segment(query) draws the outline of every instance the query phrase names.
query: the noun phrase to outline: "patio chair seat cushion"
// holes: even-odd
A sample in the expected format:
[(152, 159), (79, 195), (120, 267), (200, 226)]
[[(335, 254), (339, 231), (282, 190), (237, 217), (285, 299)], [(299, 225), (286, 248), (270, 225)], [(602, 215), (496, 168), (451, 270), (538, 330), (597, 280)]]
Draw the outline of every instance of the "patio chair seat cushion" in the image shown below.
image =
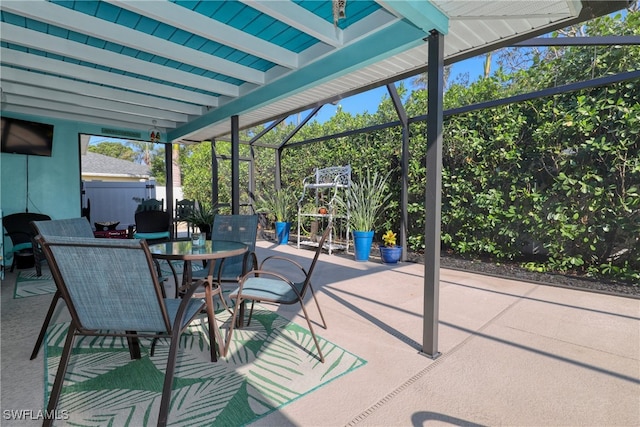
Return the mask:
[(157, 240), (158, 239), (169, 239), (170, 235), (171, 234), (167, 231), (165, 232), (160, 232), (138, 233), (134, 233), (134, 238), (137, 239)]
[[(184, 328), (189, 322), (198, 312), (201, 308), (204, 303), (203, 299), (192, 298), (189, 302), (184, 314), (182, 324), (180, 325), (180, 329)], [(182, 301), (180, 299), (166, 298), (165, 297), (164, 301), (169, 317), (172, 323), (175, 321), (179, 307)]]
[(12, 252), (17, 252), (25, 250), (32, 249), (33, 245), (29, 242), (24, 242), (26, 243), (19, 243), (14, 246), (13, 245)]
[[(298, 298), (292, 287), (286, 282), (277, 279), (264, 277), (251, 277), (246, 280), (242, 289), (242, 294), (245, 298), (249, 297), (257, 301), (268, 301), (287, 304), (290, 304), (298, 301)], [(293, 282), (294, 286), (298, 294), (302, 292), (304, 282)], [(237, 289), (229, 296), (233, 300), (237, 294)]]

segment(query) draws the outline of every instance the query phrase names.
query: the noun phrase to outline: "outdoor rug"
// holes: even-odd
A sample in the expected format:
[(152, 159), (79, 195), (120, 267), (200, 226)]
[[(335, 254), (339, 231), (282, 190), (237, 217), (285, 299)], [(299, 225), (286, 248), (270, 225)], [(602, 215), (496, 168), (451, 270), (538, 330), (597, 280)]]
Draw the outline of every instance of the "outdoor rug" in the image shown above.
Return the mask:
[[(364, 365), (366, 361), (318, 336), (326, 363), (320, 363), (309, 331), (271, 311), (256, 307), (250, 327), (236, 330), (227, 357), (212, 363), (210, 359), (206, 317), (196, 321), (181, 337), (169, 415), (169, 426), (240, 426), (254, 421), (278, 409), (332, 381)], [(153, 357), (149, 356), (150, 340), (141, 340), (142, 359), (131, 361), (125, 339), (88, 337), (76, 339), (72, 356), (58, 407), (58, 413), (63, 415), (56, 425), (156, 426), (169, 345), (167, 341), (159, 341)], [(45, 396), (46, 407), (69, 324), (57, 324), (50, 327), (46, 340), (45, 374), (48, 385)], [(216, 314), (220, 323), (228, 319), (227, 311)]]
[(49, 271), (44, 268), (41, 276), (37, 277), (35, 269), (31, 270), (19, 271), (16, 279), (14, 291), (14, 299), (23, 298), (40, 295), (49, 294), (53, 294), (56, 290), (55, 283)]

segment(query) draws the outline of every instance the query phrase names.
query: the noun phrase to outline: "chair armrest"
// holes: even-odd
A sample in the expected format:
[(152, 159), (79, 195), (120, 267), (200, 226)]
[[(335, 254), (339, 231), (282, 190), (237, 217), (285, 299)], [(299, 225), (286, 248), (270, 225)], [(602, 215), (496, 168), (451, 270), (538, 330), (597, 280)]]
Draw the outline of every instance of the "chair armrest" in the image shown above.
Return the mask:
[[(199, 298), (193, 298), (193, 296), (199, 286), (190, 286), (186, 291), (181, 300), (175, 319), (174, 318), (173, 330), (182, 331), (182, 325), (184, 318), (186, 310), (190, 304), (191, 300), (195, 299), (197, 300)], [(201, 301), (200, 311), (204, 308), (206, 304), (204, 299), (200, 299)]]
[[(257, 257), (254, 251), (249, 251), (244, 254), (243, 259), (243, 264), (242, 271), (238, 277), (239, 278), (246, 274), (246, 273), (250, 271), (258, 268), (258, 264)], [(222, 275), (224, 263), (226, 259), (224, 257), (220, 262), (218, 269), (218, 273), (217, 282), (219, 286), (221, 286), (222, 280)], [(247, 269), (249, 261), (251, 263), (251, 267)]]
[(276, 260), (281, 261), (285, 261), (290, 263), (294, 265), (301, 270), (304, 275), (307, 276), (307, 272), (303, 266), (297, 262), (286, 257), (281, 256), (277, 255), (266, 257), (258, 267), (259, 270), (264, 270), (265, 263)]

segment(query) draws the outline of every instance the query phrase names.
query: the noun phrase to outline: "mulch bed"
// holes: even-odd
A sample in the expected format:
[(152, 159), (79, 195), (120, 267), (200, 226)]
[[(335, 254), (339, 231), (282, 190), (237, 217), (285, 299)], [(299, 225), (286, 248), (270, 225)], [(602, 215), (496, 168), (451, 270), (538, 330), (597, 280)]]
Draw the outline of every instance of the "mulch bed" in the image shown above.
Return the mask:
[[(520, 262), (494, 262), (482, 260), (473, 260), (465, 259), (443, 252), (441, 256), (440, 267), (473, 272), (552, 286), (557, 286), (597, 292), (627, 297), (640, 298), (640, 285), (637, 284), (607, 280), (602, 280), (571, 274), (533, 272), (522, 268)], [(412, 252), (408, 254), (408, 261), (423, 263), (423, 255)]]
[[(520, 267), (527, 260), (517, 261), (505, 261), (477, 260), (465, 259), (443, 251), (440, 263), (441, 267), (518, 280), (545, 285), (562, 287), (640, 299), (640, 283), (631, 283), (608, 280), (596, 279), (575, 274), (545, 273), (533, 272)], [(423, 263), (424, 254), (410, 251), (407, 255), (407, 262)], [(377, 247), (374, 243), (369, 259), (380, 260), (380, 255)], [(270, 241), (273, 237), (269, 232), (265, 232), (265, 238)], [(338, 251), (336, 255), (346, 256)], [(296, 244), (290, 240), (289, 244)]]

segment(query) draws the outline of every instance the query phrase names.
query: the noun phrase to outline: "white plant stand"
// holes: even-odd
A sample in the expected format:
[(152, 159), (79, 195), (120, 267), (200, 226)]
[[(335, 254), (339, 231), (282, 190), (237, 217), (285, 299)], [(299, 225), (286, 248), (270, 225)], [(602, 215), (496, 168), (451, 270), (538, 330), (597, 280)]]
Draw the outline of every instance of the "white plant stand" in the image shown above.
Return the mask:
[[(320, 223), (335, 224), (324, 245), (329, 254), (337, 250), (347, 251), (349, 246), (349, 228), (348, 224), (349, 212), (338, 212), (336, 201), (339, 194), (351, 186), (351, 168), (349, 164), (345, 166), (329, 167), (315, 170), (313, 175), (305, 178), (303, 182), (303, 191), (301, 196), (298, 200), (297, 248), (304, 246), (318, 247), (318, 239), (310, 238), (301, 235), (304, 220), (318, 221)], [(343, 234), (340, 243), (336, 238), (339, 234)], [(325, 208), (327, 212), (320, 212), (321, 208)], [(318, 230), (318, 234), (322, 234), (322, 230)]]

